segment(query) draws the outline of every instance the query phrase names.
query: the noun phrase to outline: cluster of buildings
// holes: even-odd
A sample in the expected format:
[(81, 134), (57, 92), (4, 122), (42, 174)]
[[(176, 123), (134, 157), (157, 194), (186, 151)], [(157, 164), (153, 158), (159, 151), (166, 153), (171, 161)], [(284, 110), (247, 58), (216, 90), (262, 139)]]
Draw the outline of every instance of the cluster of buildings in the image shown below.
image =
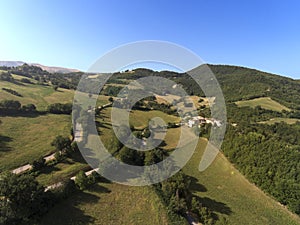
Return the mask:
[(199, 116), (196, 116), (188, 118), (185, 124), (186, 125), (191, 128), (197, 126), (199, 126), (203, 124), (212, 124), (214, 126), (220, 127), (222, 125), (221, 121), (211, 118), (212, 119), (210, 119)]

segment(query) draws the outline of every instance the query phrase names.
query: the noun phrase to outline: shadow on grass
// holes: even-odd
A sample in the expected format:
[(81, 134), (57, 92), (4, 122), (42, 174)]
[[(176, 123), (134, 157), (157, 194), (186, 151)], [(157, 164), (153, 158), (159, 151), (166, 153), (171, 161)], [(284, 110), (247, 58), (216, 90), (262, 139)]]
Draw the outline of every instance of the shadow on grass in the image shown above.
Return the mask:
[(54, 166), (46, 166), (44, 167), (40, 170), (41, 175), (42, 174), (49, 174), (53, 172), (60, 171), (60, 169)]
[(213, 211), (214, 212), (220, 213), (223, 214), (228, 215), (232, 214), (232, 211), (225, 203), (219, 202), (213, 199), (206, 197), (193, 196), (196, 197), (203, 205), (203, 206), (207, 207)]
[(82, 155), (79, 151), (74, 151), (76, 152), (72, 152), (70, 155), (70, 158), (75, 162), (83, 163), (87, 163), (86, 162)]
[[(93, 206), (93, 204), (98, 204), (100, 197), (94, 194), (86, 191), (82, 192), (83, 191), (79, 191), (74, 193), (66, 199), (60, 202), (50, 209), (48, 213), (41, 219), (40, 224), (49, 225), (72, 224), (84, 225), (89, 224), (94, 224), (95, 220), (94, 216), (87, 215), (88, 211), (85, 210)], [(104, 187), (99, 184), (95, 184), (88, 188), (89, 191), (100, 193), (110, 193), (111, 191), (105, 187)]]
[[(112, 126), (108, 127), (110, 126), (106, 126), (110, 124), (103, 122), (95, 121), (96, 127), (99, 128), (103, 128), (110, 129), (111, 127)], [(107, 125), (105, 125), (106, 123)]]
[(46, 115), (48, 113), (40, 111), (32, 112), (16, 111), (10, 111), (12, 110), (6, 111), (0, 110), (0, 116), (5, 117), (20, 117), (35, 118), (42, 115)]
[(12, 149), (11, 147), (7, 146), (7, 143), (12, 141), (12, 138), (7, 136), (0, 135), (0, 152), (4, 152), (11, 151)]
[[(109, 193), (112, 191), (107, 188), (103, 186), (102, 186), (98, 183), (96, 184), (95, 184), (88, 189), (88, 190), (97, 192), (98, 193)], [(102, 183), (102, 180), (101, 181)]]
[(55, 205), (49, 211), (45, 216), (41, 219), (40, 224), (50, 225), (71, 224), (76, 224), (80, 225), (93, 224), (95, 220), (92, 216), (85, 214), (85, 211), (79, 207), (83, 204), (95, 204), (101, 199), (97, 196), (89, 193), (83, 192), (78, 192), (71, 196), (67, 199)]
[(196, 177), (190, 176), (187, 175), (189, 179), (191, 182), (190, 189), (193, 193), (193, 191), (203, 192), (207, 192), (207, 188), (203, 185), (199, 183), (198, 179), (194, 178)]

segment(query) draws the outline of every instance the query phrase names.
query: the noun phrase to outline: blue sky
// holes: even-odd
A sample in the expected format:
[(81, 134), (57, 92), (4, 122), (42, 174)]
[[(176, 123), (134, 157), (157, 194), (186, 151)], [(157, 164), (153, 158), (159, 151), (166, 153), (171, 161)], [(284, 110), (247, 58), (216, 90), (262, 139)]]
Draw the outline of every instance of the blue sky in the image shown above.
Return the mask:
[(139, 0), (117, 1), (113, 0), (105, 1), (86, 1), (30, 0), (24, 1), (9, 0), (0, 2), (0, 60), (20, 60), (28, 62), (36, 62), (47, 65), (60, 66), (85, 70), (102, 55), (111, 49), (129, 42), (145, 40), (160, 40), (172, 42), (184, 46), (199, 55), (206, 63), (223, 64), (240, 65), (300, 79), (300, 1), (245, 1), (233, 0), (215, 1), (211, 0), (163, 1), (153, 0), (145, 1)]

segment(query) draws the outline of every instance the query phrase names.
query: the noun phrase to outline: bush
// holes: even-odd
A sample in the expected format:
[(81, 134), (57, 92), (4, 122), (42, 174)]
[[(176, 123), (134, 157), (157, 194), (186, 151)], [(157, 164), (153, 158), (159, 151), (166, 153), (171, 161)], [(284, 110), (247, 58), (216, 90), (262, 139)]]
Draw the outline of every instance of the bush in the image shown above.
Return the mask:
[(34, 161), (32, 164), (33, 171), (38, 171), (42, 169), (45, 165), (45, 161), (46, 162), (44, 158), (42, 157), (38, 158), (40, 159)]
[(14, 81), (14, 79), (10, 73), (8, 72), (4, 72), (0, 73), (0, 80), (6, 81), (10, 81), (10, 82)]
[(5, 110), (13, 110), (15, 111), (20, 110), (21, 106), (21, 103), (19, 101), (11, 100), (4, 100), (0, 102), (0, 108), (4, 109)]
[(67, 179), (69, 180), (64, 181), (62, 185), (63, 186), (61, 186), (57, 188), (52, 191), (54, 194), (57, 202), (58, 201), (59, 201), (67, 198), (72, 195), (72, 194), (76, 192), (77, 189), (76, 188), (75, 182), (73, 180)]
[(60, 151), (57, 151), (54, 156), (56, 161), (59, 162), (61, 162), (64, 158), (64, 157)]
[(97, 183), (99, 180), (100, 182), (101, 176), (101, 175), (95, 171), (91, 173), (88, 178), (88, 184), (91, 185)]
[(36, 110), (36, 106), (33, 104), (26, 104), (28, 105), (23, 105), (22, 107), (22, 111), (29, 112), (35, 112)]
[(80, 171), (76, 176), (75, 181), (76, 186), (81, 190), (83, 190), (87, 188), (89, 184), (89, 180), (84, 171)]
[(64, 137), (60, 135), (58, 136), (52, 141), (51, 145), (55, 147), (57, 151), (62, 151), (62, 153), (68, 153), (71, 149), (71, 141), (68, 137)]

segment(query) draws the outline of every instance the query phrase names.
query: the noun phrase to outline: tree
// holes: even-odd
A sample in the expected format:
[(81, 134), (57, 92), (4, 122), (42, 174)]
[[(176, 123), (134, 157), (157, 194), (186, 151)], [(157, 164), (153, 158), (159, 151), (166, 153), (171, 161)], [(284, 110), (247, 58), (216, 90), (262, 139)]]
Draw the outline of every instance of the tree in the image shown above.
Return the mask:
[(46, 162), (44, 158), (42, 157), (38, 158), (40, 159), (34, 161), (32, 165), (33, 169), (33, 171), (38, 171), (44, 167), (45, 166), (45, 162)]
[(55, 147), (57, 149), (55, 150), (62, 151), (64, 153), (66, 153), (70, 151), (71, 149), (71, 141), (68, 137), (64, 137), (60, 135), (58, 136), (52, 141), (51, 145)]
[(59, 151), (55, 152), (54, 156), (56, 161), (59, 162), (63, 160), (64, 158), (64, 156), (60, 153), (62, 152)]
[(17, 224), (30, 223), (28, 222), (31, 218), (43, 213), (47, 210), (49, 202), (48, 201), (48, 194), (44, 192), (44, 188), (38, 184), (35, 180), (33, 176), (27, 175), (23, 175), (19, 176), (11, 173), (3, 174), (0, 180), (0, 197), (1, 195), (0, 206), (1, 224)]
[(214, 220), (213, 221), (211, 210), (206, 207), (202, 206), (199, 210), (199, 217), (200, 221), (204, 223), (206, 225), (208, 225), (213, 224)]
[(77, 143), (75, 141), (71, 143), (71, 148), (73, 152), (78, 152), (79, 150)]
[(146, 166), (152, 165), (158, 163), (163, 160), (163, 158), (164, 154), (162, 150), (158, 149), (155, 149), (145, 152), (145, 156), (144, 163)]
[(177, 196), (172, 196), (170, 200), (169, 201), (168, 209), (178, 214), (183, 215), (184, 215), (187, 209), (187, 207), (186, 200), (182, 198), (178, 198)]
[(201, 204), (197, 199), (196, 197), (192, 197), (191, 206), (191, 212), (192, 212), (198, 215), (199, 211), (200, 207), (201, 209)]
[(4, 72), (0, 73), (0, 80), (12, 82), (14, 81), (14, 79), (10, 73), (8, 72)]
[(26, 104), (28, 105), (23, 105), (22, 108), (22, 110), (28, 112), (32, 112), (36, 111), (36, 106), (33, 104)]
[(0, 108), (2, 108), (8, 110), (19, 110), (21, 107), (21, 103), (19, 101), (11, 100), (4, 100), (0, 102)]
[(89, 180), (84, 171), (80, 171), (76, 176), (75, 181), (76, 187), (77, 185), (79, 189), (82, 190), (86, 189), (87, 188), (89, 184)]
[(113, 97), (109, 97), (108, 100), (109, 102), (113, 102), (113, 100), (114, 102)]
[(119, 154), (120, 160), (125, 163), (127, 164), (136, 165), (142, 166), (144, 163), (144, 152), (135, 150), (125, 147), (124, 147), (120, 150)]

